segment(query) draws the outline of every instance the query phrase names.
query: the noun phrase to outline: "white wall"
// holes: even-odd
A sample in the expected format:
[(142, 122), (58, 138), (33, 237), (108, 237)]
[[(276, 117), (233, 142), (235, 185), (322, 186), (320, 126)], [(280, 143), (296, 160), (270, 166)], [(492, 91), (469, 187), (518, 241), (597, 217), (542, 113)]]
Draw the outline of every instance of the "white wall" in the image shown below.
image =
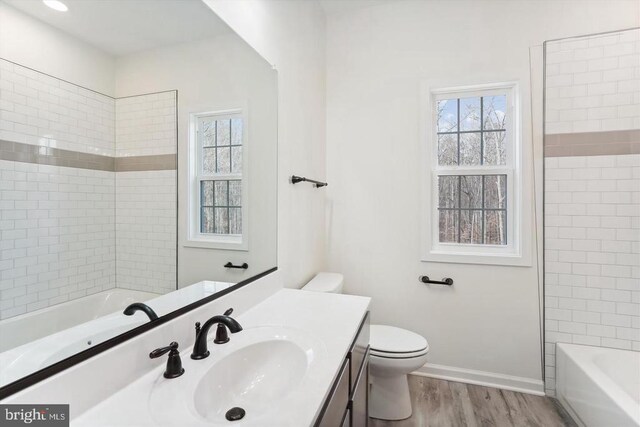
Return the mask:
[[(344, 272), (347, 293), (372, 296), (373, 321), (406, 327), (426, 336), (431, 346), (429, 364), (444, 365), (438, 372), (469, 379), (473, 375), (458, 369), (473, 370), (481, 380), (538, 391), (542, 390), (539, 293), (537, 266), (527, 267), (504, 267), (420, 262), (420, 171), (426, 166), (420, 163), (421, 146), (420, 87), (424, 82), (443, 86), (519, 80), (523, 110), (523, 141), (530, 154), (531, 144), (529, 47), (540, 45), (545, 39), (637, 26), (638, 3), (633, 1), (458, 1), (396, 1), (365, 9), (330, 15), (327, 24), (327, 180), (334, 185), (329, 186), (328, 249), (330, 270)], [(429, 287), (417, 282), (421, 273), (438, 278), (451, 276), (455, 281), (453, 288)], [(526, 173), (530, 173), (532, 158), (525, 158)]]
[(90, 89), (112, 96), (114, 89), (114, 61), (111, 56), (55, 28), (33, 18), (0, 1), (0, 57), (25, 66)]
[[(255, 0), (203, 0), (233, 29), (272, 64), (278, 71), (278, 263), (285, 285), (289, 287), (299, 287), (312, 277), (316, 272), (325, 268), (325, 189), (317, 189), (307, 184), (290, 185), (289, 181), (290, 175), (297, 174), (323, 180), (325, 173), (325, 17), (317, 1)], [(329, 186), (342, 185), (336, 181)]]
[[(277, 89), (276, 74), (268, 63), (235, 34), (230, 33), (212, 39), (155, 49), (118, 58), (116, 68), (116, 92), (118, 96), (169, 90), (178, 90), (178, 119), (179, 229), (178, 286), (186, 286), (204, 280), (239, 281), (264, 271), (277, 265), (275, 249), (277, 236), (276, 225), (276, 178), (275, 174), (277, 137)], [(189, 184), (188, 161), (189, 121), (192, 113), (228, 110), (240, 107), (248, 113), (248, 146), (249, 230), (249, 252), (188, 247), (188, 192)], [(249, 263), (249, 270), (230, 271), (222, 266), (228, 261), (236, 264)]]

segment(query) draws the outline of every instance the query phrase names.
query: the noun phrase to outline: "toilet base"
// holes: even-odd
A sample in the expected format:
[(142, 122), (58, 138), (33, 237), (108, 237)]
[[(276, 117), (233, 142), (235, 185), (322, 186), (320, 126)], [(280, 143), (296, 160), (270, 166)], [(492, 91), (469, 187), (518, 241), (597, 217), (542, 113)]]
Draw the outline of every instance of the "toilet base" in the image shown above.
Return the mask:
[(384, 420), (402, 420), (408, 418), (412, 415), (412, 408), (407, 375), (397, 375), (386, 377), (378, 377), (371, 375), (371, 382), (369, 408), (369, 417)]

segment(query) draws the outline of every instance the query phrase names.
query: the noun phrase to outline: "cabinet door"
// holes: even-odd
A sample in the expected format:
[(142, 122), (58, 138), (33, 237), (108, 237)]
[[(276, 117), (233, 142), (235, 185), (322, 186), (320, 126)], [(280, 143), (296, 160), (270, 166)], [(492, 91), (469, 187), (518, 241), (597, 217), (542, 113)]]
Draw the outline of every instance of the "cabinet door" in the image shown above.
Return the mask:
[(349, 410), (346, 411), (345, 417), (342, 424), (342, 427), (351, 427), (351, 411)]
[(367, 351), (361, 371), (352, 396), (352, 401), (351, 412), (352, 418), (351, 427), (366, 427), (368, 424), (368, 403), (369, 381), (369, 364), (368, 359), (369, 353)]
[(332, 427), (341, 426), (346, 409), (347, 411), (349, 400), (349, 364), (347, 359), (343, 365), (340, 373), (327, 403), (318, 424), (317, 425), (321, 427)]
[(354, 342), (350, 351), (351, 366), (350, 377), (351, 384), (350, 393), (354, 392), (358, 376), (365, 360), (365, 355), (369, 346), (370, 336), (370, 320), (369, 313), (367, 312), (364, 319), (361, 324), (359, 332)]

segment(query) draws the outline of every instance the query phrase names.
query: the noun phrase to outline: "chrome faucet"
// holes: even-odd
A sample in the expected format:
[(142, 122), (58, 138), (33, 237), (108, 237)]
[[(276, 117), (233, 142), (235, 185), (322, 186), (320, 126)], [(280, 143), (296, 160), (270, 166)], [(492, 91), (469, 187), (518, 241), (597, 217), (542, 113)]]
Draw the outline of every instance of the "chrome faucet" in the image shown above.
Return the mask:
[(138, 302), (129, 305), (122, 313), (128, 316), (133, 315), (137, 311), (141, 311), (145, 313), (149, 317), (150, 321), (158, 319), (158, 316), (152, 308), (147, 305), (143, 303)]
[[(207, 338), (210, 328), (215, 324), (223, 324), (227, 327), (231, 333), (236, 333), (242, 331), (241, 325), (234, 319), (225, 314), (226, 315), (218, 315), (214, 316), (208, 320), (200, 328), (200, 322), (196, 323), (196, 337), (193, 351), (191, 355), (191, 358), (196, 360), (203, 359), (209, 356), (210, 353), (207, 346)], [(230, 311), (225, 312), (230, 314)]]

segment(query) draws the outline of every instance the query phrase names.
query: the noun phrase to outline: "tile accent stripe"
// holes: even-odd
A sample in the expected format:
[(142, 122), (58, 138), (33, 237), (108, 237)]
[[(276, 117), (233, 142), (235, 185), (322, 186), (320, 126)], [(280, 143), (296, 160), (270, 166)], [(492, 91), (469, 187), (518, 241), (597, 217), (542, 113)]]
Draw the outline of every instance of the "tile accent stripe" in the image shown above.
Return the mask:
[(640, 129), (634, 129), (630, 130), (594, 132), (574, 133), (552, 134), (545, 135), (544, 149), (545, 151), (544, 157), (588, 156), (613, 155), (640, 154)]
[(0, 140), (0, 160), (14, 161), (28, 163), (96, 170), (117, 172), (130, 171), (176, 170), (176, 154), (125, 157), (121, 158), (86, 153), (4, 140)]
[(0, 159), (5, 160), (29, 163), (97, 170), (108, 171), (114, 171), (114, 158), (109, 156), (105, 156), (85, 153), (42, 146), (9, 141), (4, 140), (0, 140)]
[(165, 154), (163, 155), (133, 156), (131, 157), (115, 157), (115, 172), (134, 171), (168, 170), (176, 170), (176, 154)]

